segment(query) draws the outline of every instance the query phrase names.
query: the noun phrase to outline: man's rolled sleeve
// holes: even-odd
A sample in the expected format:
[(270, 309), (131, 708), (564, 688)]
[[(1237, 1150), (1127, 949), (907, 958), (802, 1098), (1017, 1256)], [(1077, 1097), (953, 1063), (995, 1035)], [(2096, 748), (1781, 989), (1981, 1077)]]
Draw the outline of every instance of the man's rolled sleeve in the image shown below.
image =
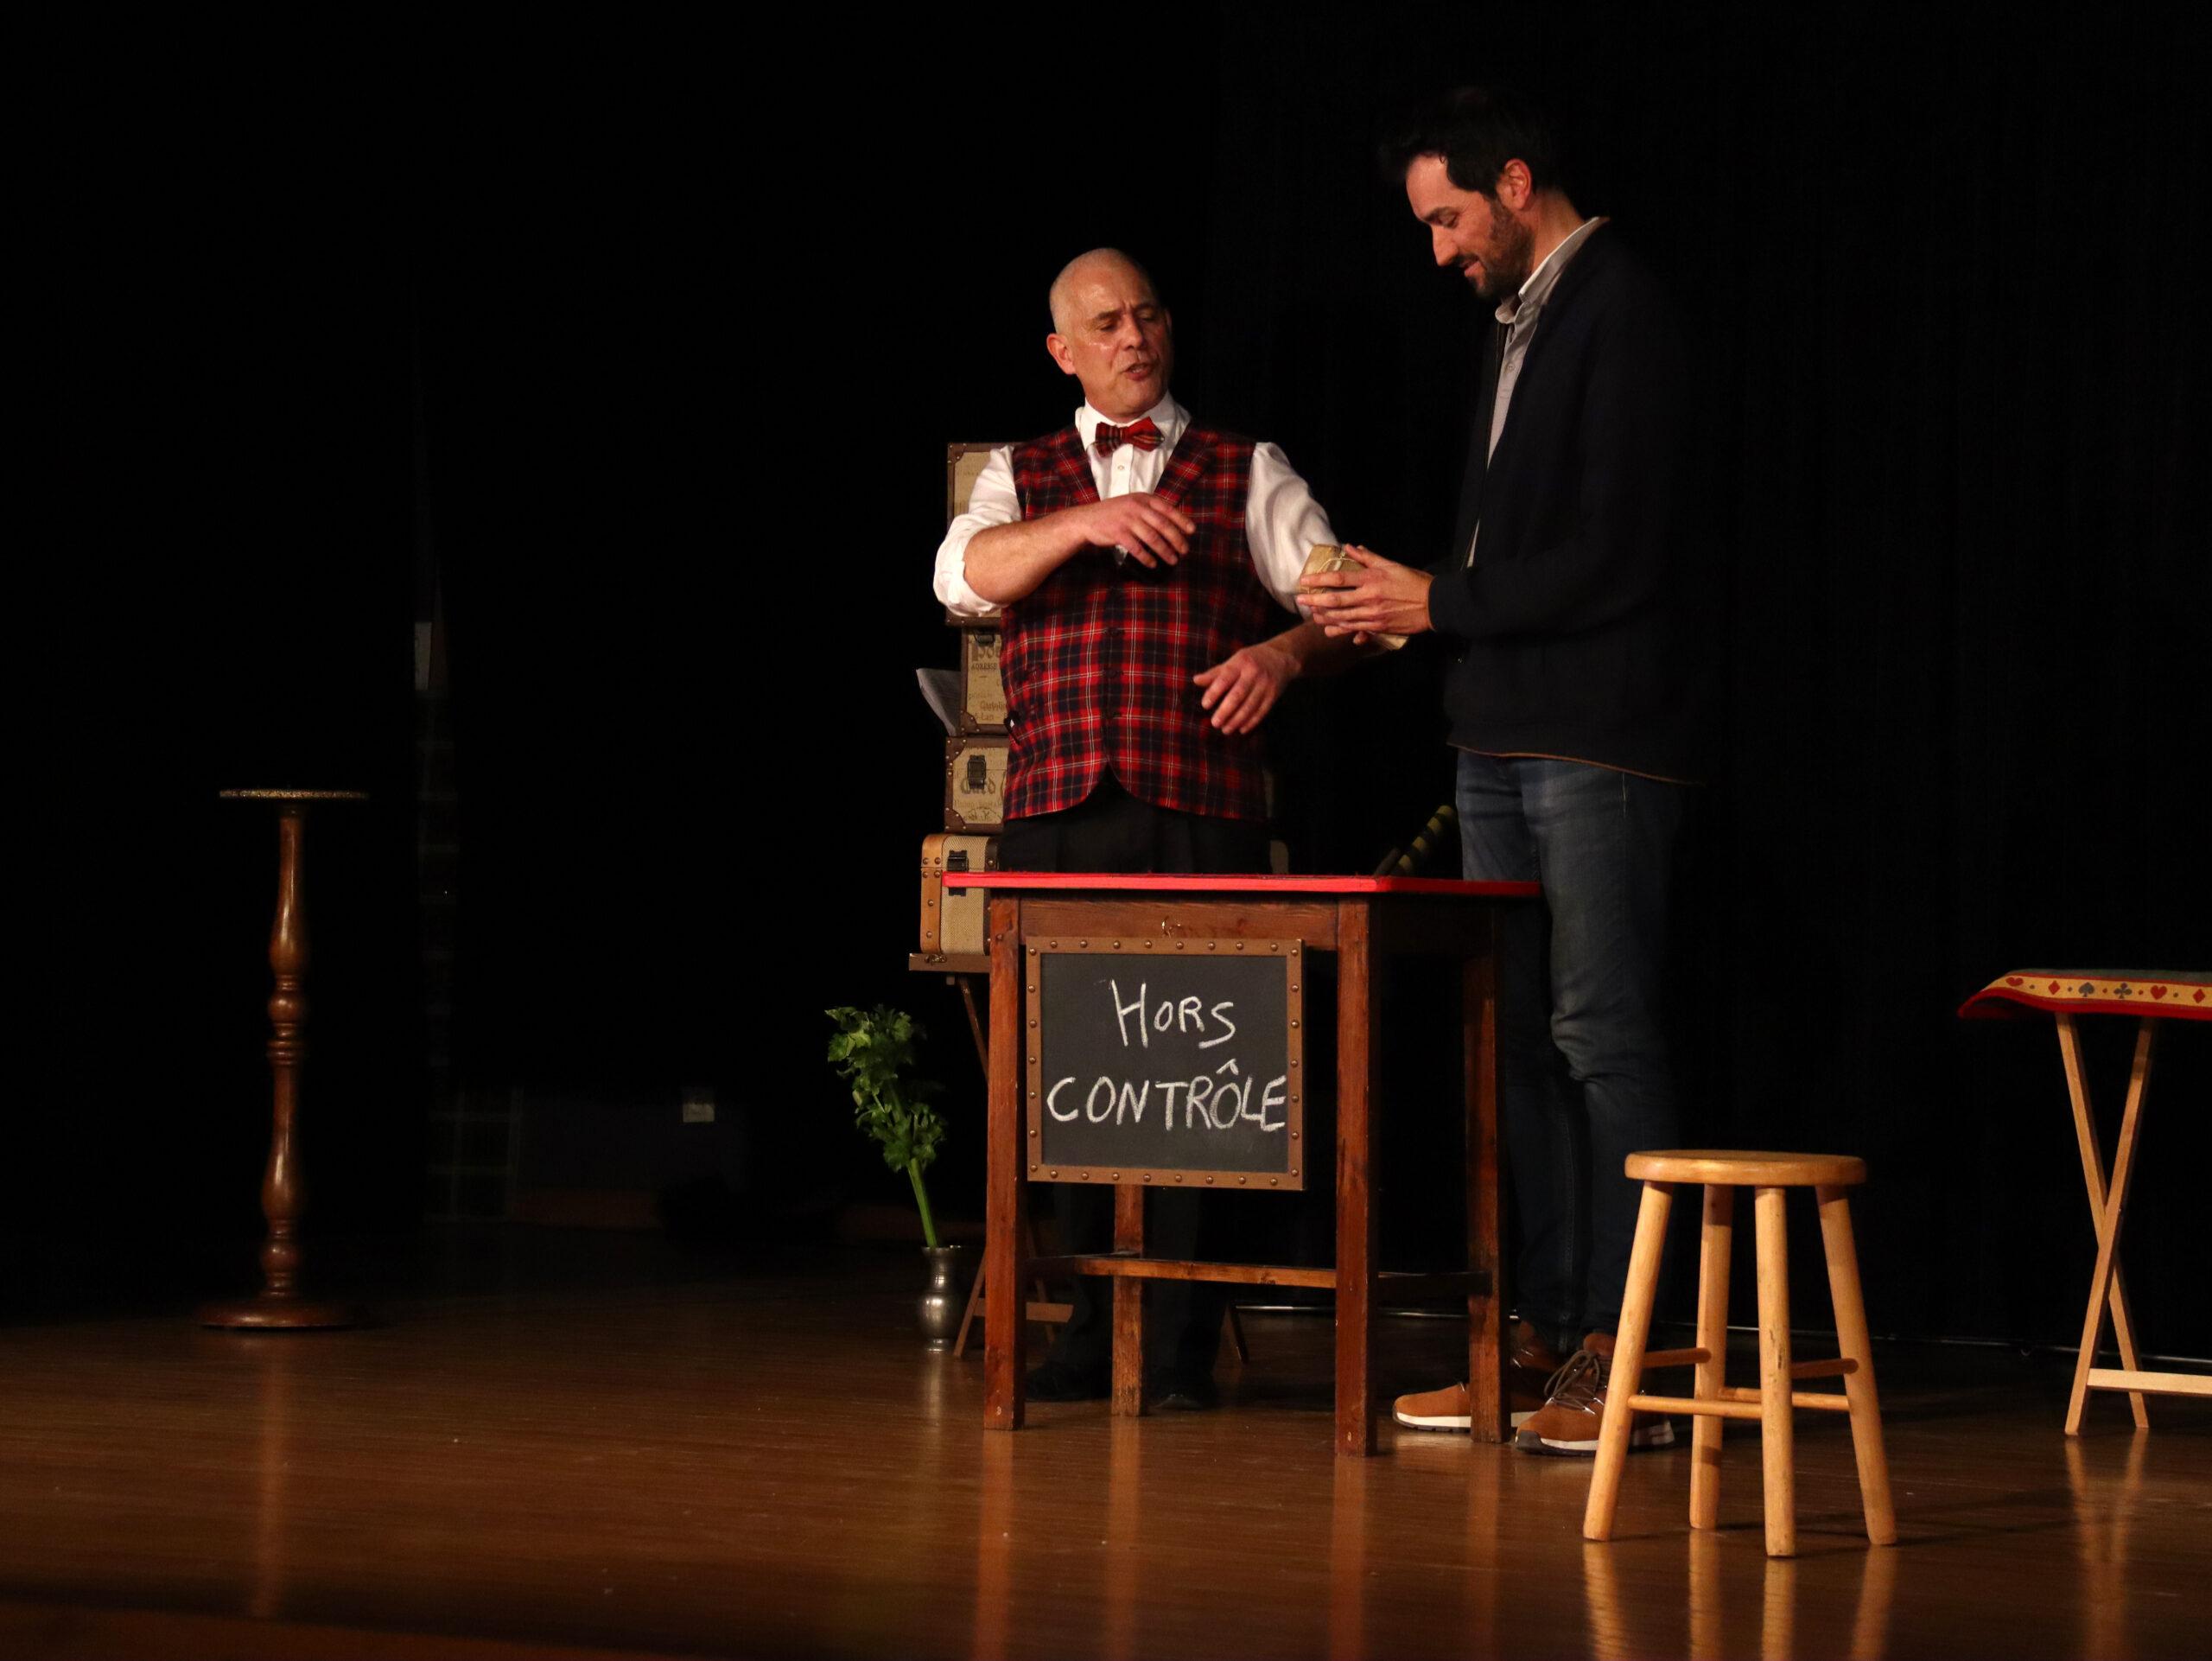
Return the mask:
[(1246, 514), (1247, 538), (1260, 582), (1284, 608), (1299, 614), (1299, 584), (1309, 551), (1314, 545), (1335, 544), (1337, 538), (1325, 512), (1314, 499), (1309, 487), (1279, 447), (1268, 442), (1255, 446), (1250, 469)]
[(1000, 608), (976, 594), (965, 580), (965, 557), (968, 544), (978, 531), (1017, 521), (1021, 514), (1008, 449), (994, 449), (976, 481), (967, 511), (953, 519), (935, 557), (933, 588), (937, 599), (955, 616), (980, 618), (996, 614)]

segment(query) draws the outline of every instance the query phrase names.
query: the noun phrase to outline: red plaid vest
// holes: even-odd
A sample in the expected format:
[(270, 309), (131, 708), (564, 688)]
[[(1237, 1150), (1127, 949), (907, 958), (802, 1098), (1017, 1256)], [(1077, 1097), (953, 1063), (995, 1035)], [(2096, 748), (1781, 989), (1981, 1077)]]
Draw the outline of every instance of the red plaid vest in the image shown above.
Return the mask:
[[(1005, 813), (1012, 820), (1077, 805), (1108, 769), (1133, 796), (1156, 806), (1228, 818), (1264, 819), (1262, 747), (1257, 733), (1227, 738), (1212, 728), (1192, 677), (1273, 632), (1274, 604), (1255, 575), (1244, 525), (1253, 441), (1192, 423), (1165, 467), (1156, 493), (1198, 521), (1189, 554), (1168, 569), (1118, 566), (1105, 550), (1077, 554), (1003, 614), (1001, 666), (1010, 716)], [(1079, 436), (1072, 427), (1013, 449), (1012, 465), (1025, 520), (1098, 500)]]

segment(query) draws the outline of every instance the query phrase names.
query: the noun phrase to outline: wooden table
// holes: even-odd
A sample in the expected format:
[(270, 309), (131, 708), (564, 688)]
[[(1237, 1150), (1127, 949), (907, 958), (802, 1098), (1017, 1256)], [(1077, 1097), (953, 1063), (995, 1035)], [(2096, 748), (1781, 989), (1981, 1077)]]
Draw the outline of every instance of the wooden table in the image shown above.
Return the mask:
[[(990, 1002), (988, 1163), (984, 1274), (995, 1287), (1020, 1286), (1032, 1274), (1090, 1274), (1114, 1280), (1113, 1412), (1143, 1412), (1140, 1288), (1144, 1278), (1327, 1288), (1335, 1293), (1337, 1332), (1336, 1447), (1344, 1455), (1374, 1453), (1379, 1411), (1371, 1359), (1378, 1294), (1405, 1297), (1450, 1293), (1467, 1299), (1473, 1437), (1500, 1441), (1509, 1432), (1500, 1335), (1507, 1307), (1501, 1260), (1496, 1049), (1495, 947), (1498, 906), (1535, 898), (1537, 885), (1386, 877), (1184, 877), (990, 873), (946, 875), (945, 883), (989, 891)], [(1104, 1254), (1026, 1260), (1027, 1206), (1024, 1099), (1025, 949), (1032, 940), (1114, 938), (1133, 943), (1179, 938), (1287, 940), (1337, 958), (1336, 1263), (1329, 1269), (1166, 1260), (1143, 1255), (1142, 1185), (1116, 1184), (1115, 1250)], [(1382, 1013), (1376, 993), (1380, 964), (1393, 956), (1438, 957), (1456, 964), (1461, 995), (1463, 1109), (1466, 1130), (1467, 1268), (1441, 1274), (1388, 1274), (1376, 1265), (1379, 1209), (1371, 1171), (1384, 1106), (1379, 1099)], [(987, 1316), (985, 1425), (1014, 1431), (1024, 1422), (1024, 1332), (1018, 1298), (993, 1298)]]
[[(2075, 1123), (2080, 1159), (2099, 1247), (2064, 1429), (2077, 1435), (2090, 1390), (2126, 1391), (2138, 1429), (2148, 1428), (2145, 1393), (2212, 1396), (2212, 1375), (2142, 1369), (2120, 1270), (2120, 1239), (2159, 1029), (2167, 1021), (2212, 1021), (2212, 974), (2198, 971), (2032, 969), (2001, 976), (1967, 1001), (1958, 1013), (1967, 1018), (2001, 1017), (2037, 1010), (2054, 1015)], [(2082, 1064), (2076, 1016), (2084, 1014), (2117, 1015), (2138, 1020), (2138, 1033), (2117, 1147), (2107, 1181)], [(2111, 1370), (2094, 1365), (2108, 1313), (2123, 1365)]]

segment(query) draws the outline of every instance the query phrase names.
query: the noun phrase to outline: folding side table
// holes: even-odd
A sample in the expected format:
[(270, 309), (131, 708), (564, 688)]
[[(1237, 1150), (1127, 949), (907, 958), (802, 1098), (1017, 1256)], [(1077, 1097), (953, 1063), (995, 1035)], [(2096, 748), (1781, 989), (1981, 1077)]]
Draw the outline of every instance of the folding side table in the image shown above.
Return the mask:
[[(2148, 1428), (2145, 1393), (2212, 1396), (2212, 1375), (2142, 1369), (2120, 1270), (2120, 1239), (2159, 1029), (2168, 1021), (2212, 1021), (2212, 975), (2201, 971), (2030, 969), (2002, 975), (1963, 1003), (1958, 1014), (1966, 1018), (2017, 1016), (2032, 1009), (2055, 1016), (2098, 1249), (2065, 1427), (2069, 1435), (2078, 1434), (2089, 1390), (2127, 1391), (2136, 1427)], [(2135, 1017), (2139, 1025), (2117, 1146), (2107, 1181), (2090, 1104), (2075, 1017), (2093, 1014)], [(2122, 1362), (2120, 1368), (2099, 1368), (2094, 1362), (2108, 1311)]]

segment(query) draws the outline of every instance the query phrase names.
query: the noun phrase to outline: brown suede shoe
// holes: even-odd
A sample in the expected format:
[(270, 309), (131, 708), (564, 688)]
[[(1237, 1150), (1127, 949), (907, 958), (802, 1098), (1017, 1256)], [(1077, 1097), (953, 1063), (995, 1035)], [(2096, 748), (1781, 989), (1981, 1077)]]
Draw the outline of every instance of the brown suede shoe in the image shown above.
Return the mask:
[[(1518, 1427), (1535, 1415), (1546, 1402), (1548, 1383), (1561, 1365), (1561, 1357), (1537, 1339), (1531, 1323), (1521, 1321), (1513, 1329), (1508, 1380), (1511, 1425)], [(1459, 1384), (1437, 1390), (1400, 1396), (1394, 1403), (1394, 1416), (1398, 1423), (1415, 1429), (1466, 1432), (1471, 1427), (1471, 1403), (1466, 1384)]]
[[(1542, 1409), (1519, 1427), (1513, 1445), (1521, 1451), (1548, 1454), (1590, 1457), (1597, 1452), (1614, 1344), (1612, 1333), (1592, 1333), (1552, 1379), (1550, 1392)], [(1675, 1441), (1672, 1422), (1662, 1416), (1637, 1415), (1632, 1421), (1629, 1439), (1630, 1451), (1666, 1447)]]

